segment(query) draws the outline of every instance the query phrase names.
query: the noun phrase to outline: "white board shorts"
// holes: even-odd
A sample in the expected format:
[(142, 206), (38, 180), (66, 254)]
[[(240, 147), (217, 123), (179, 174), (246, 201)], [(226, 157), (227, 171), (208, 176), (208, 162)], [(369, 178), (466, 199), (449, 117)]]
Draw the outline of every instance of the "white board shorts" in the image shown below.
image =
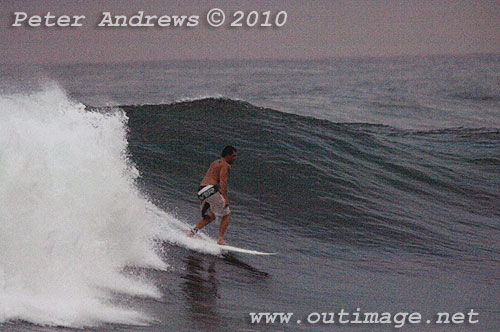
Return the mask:
[(230, 214), (231, 212), (228, 206), (224, 208), (225, 203), (225, 199), (224, 198), (220, 192), (218, 192), (203, 200), (201, 203), (200, 209), (203, 215), (203, 209), (206, 203), (210, 204), (208, 210), (204, 213), (206, 214), (217, 217), (222, 217)]

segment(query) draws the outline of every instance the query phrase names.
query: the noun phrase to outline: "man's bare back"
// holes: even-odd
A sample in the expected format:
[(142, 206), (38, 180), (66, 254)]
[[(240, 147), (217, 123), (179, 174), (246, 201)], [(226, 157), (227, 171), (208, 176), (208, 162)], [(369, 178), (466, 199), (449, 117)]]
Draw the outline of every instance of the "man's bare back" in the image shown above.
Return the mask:
[(230, 169), (230, 164), (224, 159), (222, 158), (212, 162), (205, 176), (201, 182), (200, 186), (213, 185), (217, 185), (226, 202), (226, 206), (229, 204), (227, 182)]
[(230, 170), (230, 165), (223, 159), (218, 159), (211, 164), (205, 176), (201, 182), (202, 186), (211, 184), (212, 185), (219, 185), (220, 187), (220, 174), (223, 167), (225, 168), (229, 168)]

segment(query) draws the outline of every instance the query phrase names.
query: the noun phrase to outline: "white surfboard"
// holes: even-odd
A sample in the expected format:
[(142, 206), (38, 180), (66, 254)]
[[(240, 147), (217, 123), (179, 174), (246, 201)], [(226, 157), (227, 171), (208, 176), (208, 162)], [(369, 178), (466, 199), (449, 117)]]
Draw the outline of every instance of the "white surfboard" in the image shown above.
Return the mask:
[[(233, 246), (225, 245), (220, 245), (213, 239), (206, 235), (202, 233), (198, 233), (193, 237), (188, 238), (191, 244), (186, 247), (191, 249), (198, 250), (209, 249), (209, 251), (215, 251), (220, 250), (224, 253), (231, 252), (235, 252), (252, 255), (275, 255), (279, 253), (277, 252), (270, 253), (266, 252), (262, 252), (255, 250), (246, 249)], [(197, 246), (193, 246), (194, 243)]]
[(220, 249), (224, 252), (236, 252), (245, 254), (256, 255), (275, 255), (278, 253), (276, 252), (272, 253), (262, 252), (259, 251), (240, 248), (234, 246), (224, 245), (220, 245), (216, 243), (209, 240), (204, 240), (204, 242), (205, 242), (211, 246), (216, 247)]
[(245, 249), (227, 245), (223, 245), (213, 244), (218, 247), (223, 251), (231, 252), (235, 252), (253, 255), (275, 255), (278, 253), (276, 252), (272, 253), (262, 252), (254, 250)]

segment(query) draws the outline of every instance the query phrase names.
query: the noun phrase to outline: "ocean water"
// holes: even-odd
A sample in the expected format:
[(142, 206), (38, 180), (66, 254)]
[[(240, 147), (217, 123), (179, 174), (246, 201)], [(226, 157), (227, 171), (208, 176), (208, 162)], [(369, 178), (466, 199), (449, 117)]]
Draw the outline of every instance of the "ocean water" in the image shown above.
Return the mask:
[[(494, 55), (337, 59), (314, 61), (177, 61), (148, 63), (0, 66), (0, 331), (280, 331), (499, 331), (500, 323), (500, 55)], [(196, 190), (208, 166), (228, 143), (236, 147), (240, 156), (232, 168), (229, 182), (232, 217), (225, 239), (232, 245), (280, 254), (269, 257), (224, 254), (184, 235), (200, 218)], [(422, 324), (348, 324), (306, 323), (310, 312), (362, 312), (419, 312), (424, 318)], [(464, 312), (477, 311), (477, 324), (436, 324), (437, 312)], [(252, 324), (250, 314), (254, 312), (294, 312), (289, 324)], [(217, 238), (218, 221), (202, 230), (205, 236)]]

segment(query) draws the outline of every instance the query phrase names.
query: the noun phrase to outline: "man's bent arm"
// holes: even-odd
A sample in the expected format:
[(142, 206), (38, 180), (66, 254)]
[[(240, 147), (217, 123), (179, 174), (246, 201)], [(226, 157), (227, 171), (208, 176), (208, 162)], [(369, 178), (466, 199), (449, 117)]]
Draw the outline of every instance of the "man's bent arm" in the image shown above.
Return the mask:
[(220, 189), (221, 193), (224, 198), (226, 202), (226, 207), (229, 203), (228, 194), (228, 186), (227, 184), (229, 172), (229, 166), (223, 166), (222, 168), (221, 166), (220, 177)]

